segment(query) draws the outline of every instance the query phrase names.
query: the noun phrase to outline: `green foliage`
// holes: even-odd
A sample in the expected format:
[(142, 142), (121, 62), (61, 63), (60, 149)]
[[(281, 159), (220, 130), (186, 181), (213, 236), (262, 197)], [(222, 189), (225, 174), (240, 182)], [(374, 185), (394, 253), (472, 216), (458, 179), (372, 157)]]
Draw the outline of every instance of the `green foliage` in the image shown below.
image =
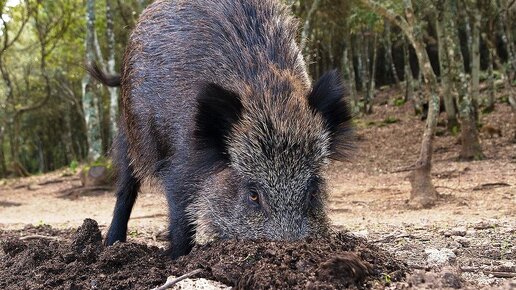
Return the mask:
[(382, 279), (385, 284), (390, 284), (392, 283), (392, 279), (390, 275), (386, 273), (382, 273)]
[[(6, 1), (1, 1), (0, 40), (0, 128), (0, 178), (8, 171), (8, 165), (16, 161), (31, 173), (43, 172), (65, 167), (74, 172), (89, 154), (83, 105), (83, 90), (86, 25), (86, 6), (84, 0), (26, 0), (5, 7)], [(383, 52), (386, 38), (392, 45), (392, 57), (398, 71), (403, 71), (404, 60), (400, 53), (405, 42), (405, 36), (394, 23), (390, 23), (391, 33), (386, 33), (383, 18), (355, 0), (321, 0), (318, 9), (307, 19), (314, 0), (282, 0), (290, 4), (302, 27), (305, 21), (309, 22), (307, 49), (307, 65), (312, 79), (318, 79), (325, 71), (336, 68), (343, 72), (344, 47), (349, 51), (346, 67), (351, 66), (355, 80), (354, 112), (364, 111), (365, 103), (359, 96), (363, 96), (370, 78), (362, 72), (372, 71), (373, 63), (377, 60), (376, 68), (385, 68)], [(117, 1), (109, 0), (113, 8), (116, 60), (116, 71), (120, 71), (120, 67), (129, 34), (142, 11), (153, 0), (133, 0)], [(425, 41), (428, 51), (435, 50), (435, 1), (411, 0), (417, 24), (413, 28)], [(92, 92), (99, 105), (103, 152), (107, 152), (112, 139), (109, 135), (109, 101), (107, 89), (94, 82)], [(486, 25), (482, 26), (482, 33), (503, 38), (500, 31), (489, 31), (488, 28), (497, 29), (499, 22), (505, 14), (496, 1), (483, 1), (479, 8)], [(109, 51), (107, 34), (106, 1), (95, 1), (95, 26), (100, 54), (107, 56)], [(405, 17), (404, 0), (375, 0), (378, 4), (401, 17)], [(505, 53), (495, 65), (494, 80), (502, 80), (506, 71), (512, 72)], [(357, 126), (382, 126), (399, 122), (395, 116), (390, 116), (382, 121), (365, 123), (361, 122)], [(458, 17), (455, 24), (462, 34), (466, 33), (467, 17)], [(111, 162), (104, 158), (87, 165), (106, 165), (111, 167)], [(401, 107), (406, 101), (402, 98), (394, 98), (392, 105)], [(486, 72), (481, 72), (481, 80), (486, 80), (490, 77)], [(376, 77), (381, 77), (387, 72), (377, 70)], [(460, 128), (451, 128), (452, 134), (457, 135)], [(487, 55), (487, 45), (483, 45), (483, 56)], [(415, 73), (418, 69), (417, 64), (411, 64)], [(508, 96), (504, 95), (501, 102), (508, 102)], [(468, 49), (465, 41), (458, 46)], [(412, 52), (409, 58), (413, 61), (416, 55)], [(454, 7), (453, 15), (460, 15)], [(423, 86), (415, 84), (416, 90)], [(507, 51), (507, 47), (503, 47), (500, 51)], [(361, 68), (357, 67), (360, 58)], [(348, 73), (346, 81), (350, 82)]]
[(397, 118), (393, 116), (389, 116), (387, 117), (383, 120), (384, 125), (385, 124), (391, 124), (398, 123), (400, 120)]
[(398, 107), (399, 107), (403, 106), (406, 102), (407, 101), (403, 98), (398, 98), (394, 100), (394, 105)]
[(69, 166), (69, 168), (74, 174), (77, 170), (79, 165), (79, 162), (76, 160), (72, 160)]
[(139, 230), (132, 230), (128, 232), (128, 236), (132, 238), (136, 238), (141, 234), (137, 231)]

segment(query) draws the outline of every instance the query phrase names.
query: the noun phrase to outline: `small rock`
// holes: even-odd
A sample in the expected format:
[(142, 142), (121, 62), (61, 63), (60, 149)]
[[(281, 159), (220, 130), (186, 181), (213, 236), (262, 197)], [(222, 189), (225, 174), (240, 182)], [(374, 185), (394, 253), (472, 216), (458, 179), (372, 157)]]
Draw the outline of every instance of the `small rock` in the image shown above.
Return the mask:
[(456, 254), (450, 249), (446, 248), (438, 249), (428, 248), (430, 249), (425, 249), (425, 253), (427, 254), (427, 261), (430, 266), (440, 266), (448, 264), (455, 262), (456, 258)]
[(451, 231), (451, 235), (454, 236), (460, 236), (462, 237), (466, 235), (467, 231), (468, 230), (464, 227), (456, 227), (458, 228), (453, 228)]
[(496, 225), (495, 223), (491, 223), (486, 221), (482, 221), (474, 225), (474, 229), (481, 230), (489, 229), (495, 227)]
[(470, 245), (470, 240), (464, 237), (460, 236), (456, 237), (455, 236), (454, 240), (459, 243), (462, 247), (469, 247)]
[(355, 231), (357, 232), (352, 232), (352, 234), (358, 237), (364, 238), (368, 238), (369, 234), (368, 230), (364, 229), (365, 230)]
[(451, 272), (445, 272), (443, 275), (441, 282), (443, 287), (448, 287), (456, 289), (460, 289), (462, 286), (462, 281), (460, 277), (456, 274)]
[(475, 236), (477, 232), (475, 229), (469, 229), (468, 231), (467, 229), (466, 235), (469, 236)]
[(501, 253), (500, 249), (494, 248), (490, 249), (488, 249), (484, 251), (484, 256), (494, 260), (500, 260), (502, 256)]

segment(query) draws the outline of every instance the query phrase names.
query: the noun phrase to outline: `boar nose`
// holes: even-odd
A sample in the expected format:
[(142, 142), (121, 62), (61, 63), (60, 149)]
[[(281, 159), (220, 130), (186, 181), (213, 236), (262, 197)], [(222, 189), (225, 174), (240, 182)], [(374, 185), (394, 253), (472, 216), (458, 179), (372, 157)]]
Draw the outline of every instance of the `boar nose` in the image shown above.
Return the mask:
[(279, 240), (292, 241), (301, 239), (306, 237), (308, 233), (308, 224), (306, 220), (302, 219), (285, 218), (279, 220), (271, 226), (268, 232), (269, 238), (273, 240)]

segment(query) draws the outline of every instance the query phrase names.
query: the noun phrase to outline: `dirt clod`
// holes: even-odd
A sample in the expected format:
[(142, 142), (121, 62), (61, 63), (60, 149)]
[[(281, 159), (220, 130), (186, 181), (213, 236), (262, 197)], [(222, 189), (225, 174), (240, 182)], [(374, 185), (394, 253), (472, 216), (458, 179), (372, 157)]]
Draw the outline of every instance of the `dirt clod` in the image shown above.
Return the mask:
[(316, 289), (368, 288), (381, 282), (384, 275), (389, 275), (394, 282), (402, 279), (406, 270), (406, 265), (396, 260), (389, 254), (361, 239), (345, 233), (339, 233), (323, 239), (309, 239), (293, 242), (243, 241), (221, 241), (201, 246), (196, 246), (190, 254), (175, 261), (170, 260), (163, 249), (134, 243), (118, 243), (109, 247), (102, 246), (102, 238), (96, 221), (87, 218), (73, 235), (55, 233), (63, 237), (60, 243), (50, 239), (20, 240), (16, 233), (3, 232), (2, 236), (0, 262), (0, 289), (18, 289), (22, 288), (41, 289), (146, 289), (158, 286), (164, 283), (169, 275), (181, 275), (198, 268), (203, 270), (196, 276), (218, 281), (239, 289), (303, 289), (307, 288)]

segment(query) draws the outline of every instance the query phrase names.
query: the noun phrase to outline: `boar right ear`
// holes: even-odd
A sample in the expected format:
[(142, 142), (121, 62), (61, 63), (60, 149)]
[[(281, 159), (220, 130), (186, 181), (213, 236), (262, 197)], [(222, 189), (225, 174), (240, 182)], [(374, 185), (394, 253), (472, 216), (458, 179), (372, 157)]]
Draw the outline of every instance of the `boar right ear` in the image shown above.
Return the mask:
[(197, 149), (208, 151), (210, 161), (215, 162), (221, 161), (225, 162), (229, 160), (227, 145), (227, 139), (231, 131), (233, 126), (240, 118), (242, 110), (242, 104), (239, 95), (220, 86), (212, 82), (201, 87), (197, 99), (197, 111), (195, 119), (195, 127), (194, 135)]
[(331, 148), (332, 153), (330, 157), (337, 160), (346, 160), (350, 151), (353, 147), (352, 126), (351, 127), (352, 114), (348, 103), (345, 98), (346, 93), (340, 75), (337, 70), (332, 70), (323, 75), (315, 85), (308, 97), (309, 104), (316, 112), (320, 113), (325, 121), (327, 128), (331, 135)]

